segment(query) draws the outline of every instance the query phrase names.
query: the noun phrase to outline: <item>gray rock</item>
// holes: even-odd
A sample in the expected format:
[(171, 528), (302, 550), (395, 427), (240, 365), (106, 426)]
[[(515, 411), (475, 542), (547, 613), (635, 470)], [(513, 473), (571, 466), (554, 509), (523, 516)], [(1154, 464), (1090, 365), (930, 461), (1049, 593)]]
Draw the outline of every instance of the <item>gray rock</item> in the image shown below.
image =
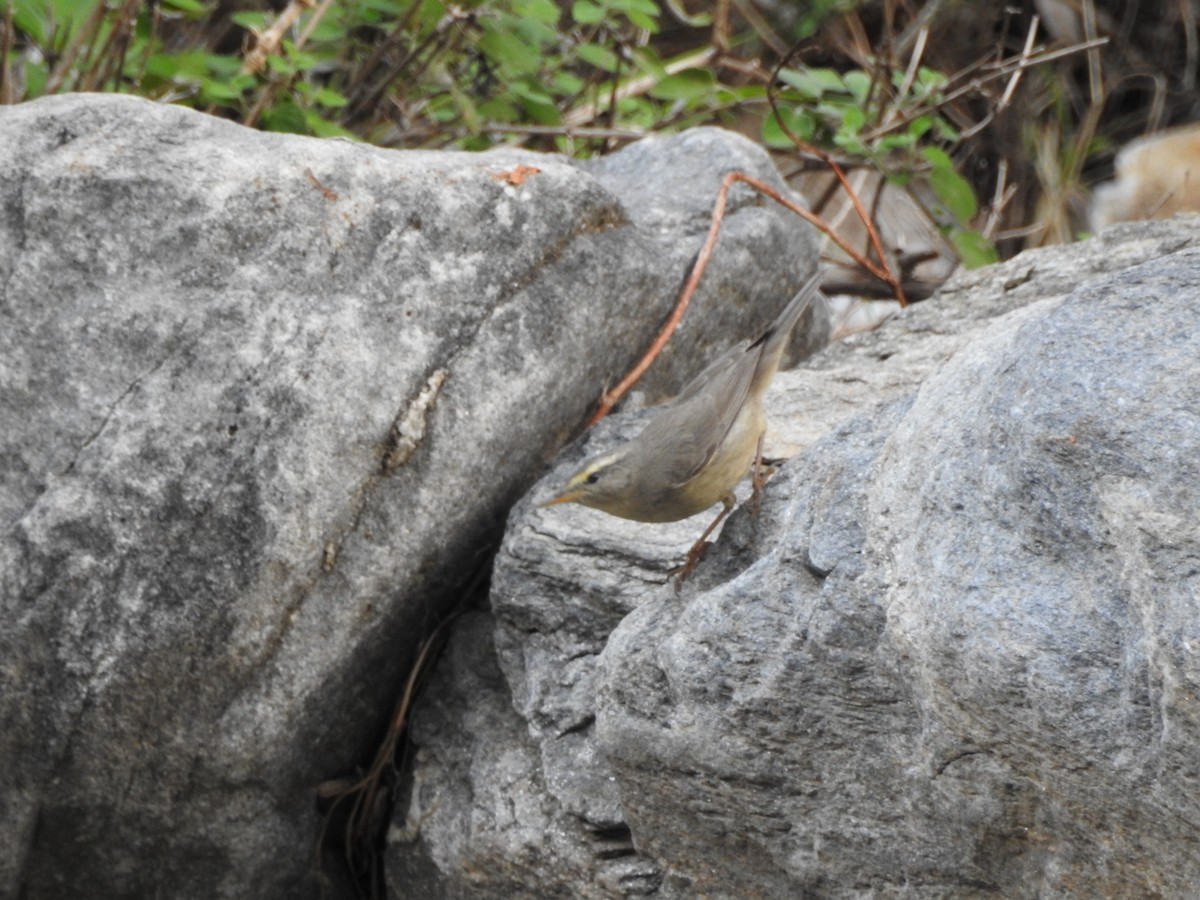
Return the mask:
[(1194, 218), (1116, 226), (1085, 242), (1024, 252), (1006, 263), (959, 273), (941, 289), (937, 302), (913, 305), (874, 331), (856, 334), (835, 344), (805, 366), (777, 374), (767, 405), (772, 414), (767, 454), (785, 458), (804, 450), (845, 420), (877, 404), (909, 395), (962, 347), (981, 336), (999, 316), (1036, 301), (1064, 297), (1082, 283), (1107, 273), (1114, 273), (1200, 244), (1200, 231)]
[[(547, 781), (560, 773), (546, 768), (541, 748), (527, 734), (525, 720), (514, 711), (492, 645), (493, 619), (484, 613), (469, 613), (458, 626), (425, 693), (434, 700), (414, 723), (412, 739), (417, 748), (413, 764), (414, 775), (390, 835), (389, 890), (394, 897), (601, 897), (619, 893), (650, 893), (659, 883), (658, 869), (634, 857), (628, 829), (608, 814), (566, 809), (554, 799), (562, 788)], [(470, 847), (451, 842), (435, 845), (433, 855), (426, 854), (430, 830), (470, 837)], [(449, 884), (441, 872), (461, 865), (467, 858), (488, 864), (459, 868), (455, 882)], [(455, 773), (452, 779), (441, 780), (443, 773)]]
[[(550, 487), (539, 487), (515, 510), (495, 568), (492, 625), (471, 632), (481, 655), (491, 637), (507, 686), (506, 734), (449, 732), (427, 718), (418, 738), (430, 760), (451, 745), (502, 756), (512, 739), (541, 764), (532, 773), (544, 800), (575, 824), (571, 854), (549, 844), (526, 878), (571, 872), (578, 895), (892, 897), (1188, 896), (1200, 877), (1195, 825), (1200, 819), (1200, 528), (1200, 247), (1187, 223), (1114, 229), (1085, 244), (1040, 251), (956, 279), (941, 296), (778, 377), (771, 406), (778, 443), (808, 448), (773, 476), (758, 516), (739, 510), (679, 595), (663, 583), (664, 573), (704, 525), (700, 517), (673, 530), (612, 520), (590, 510), (534, 507)], [(460, 765), (425, 766), (405, 815), (425, 814), (419, 837), (402, 851), (415, 859), (437, 858), (428, 896), (462, 896), (463, 871), (487, 871), (495, 857), (518, 858), (519, 841), (473, 839), (490, 808), (482, 784), (452, 822), (430, 802), (450, 778), (473, 779)], [(582, 836), (599, 827), (630, 830), (626, 863), (653, 875), (635, 886), (601, 883)], [(792, 425), (776, 411), (790, 399), (796, 409), (819, 406), (822, 425)], [(448, 690), (430, 692), (419, 715), (456, 719)]]
[[(727, 167), (744, 166), (779, 183), (768, 158), (740, 137), (708, 129), (636, 152), (693, 174), (694, 193), (665, 195), (614, 156), (587, 173), (558, 157), (529, 154), (396, 153), (351, 143), (257, 133), (189, 110), (118, 96), (59, 96), (0, 110), (0, 564), (4, 626), (0, 631), (0, 896), (298, 897), (314, 894), (315, 787), (368, 761), (420, 635), (485, 563), (510, 505), (661, 323), (708, 225), (709, 189)], [(689, 335), (646, 390), (674, 390), (669, 368), (695, 365), (695, 346), (735, 341), (713, 311), (732, 306), (768, 322), (812, 263), (808, 226), (739, 192), (731, 208), (728, 258), (759, 257), (752, 273), (718, 256), (688, 318)], [(539, 168), (517, 185), (504, 177), (517, 163)]]

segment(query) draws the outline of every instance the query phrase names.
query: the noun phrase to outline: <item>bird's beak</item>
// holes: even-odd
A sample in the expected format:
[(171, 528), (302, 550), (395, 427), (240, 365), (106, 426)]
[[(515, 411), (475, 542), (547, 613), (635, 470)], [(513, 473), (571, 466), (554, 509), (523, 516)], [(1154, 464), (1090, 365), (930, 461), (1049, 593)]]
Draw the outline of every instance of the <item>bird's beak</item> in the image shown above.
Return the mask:
[(563, 503), (572, 502), (576, 500), (581, 496), (583, 492), (577, 488), (566, 490), (553, 498), (538, 505), (541, 507), (546, 507)]

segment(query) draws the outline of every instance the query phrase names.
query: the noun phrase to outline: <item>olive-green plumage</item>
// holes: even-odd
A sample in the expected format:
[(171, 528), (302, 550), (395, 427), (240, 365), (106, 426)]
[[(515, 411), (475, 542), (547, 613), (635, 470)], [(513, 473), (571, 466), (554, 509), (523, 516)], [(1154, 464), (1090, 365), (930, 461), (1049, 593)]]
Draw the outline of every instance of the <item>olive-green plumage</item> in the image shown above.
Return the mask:
[(667, 522), (687, 518), (722, 501), (727, 510), (734, 504), (733, 489), (752, 465), (766, 424), (762, 401), (786, 348), (791, 331), (816, 294), (819, 280), (815, 274), (800, 290), (774, 322), (756, 339), (742, 342), (725, 352), (691, 381), (675, 399), (663, 405), (642, 432), (622, 446), (587, 461), (549, 503), (576, 502), (624, 518), (648, 522)]

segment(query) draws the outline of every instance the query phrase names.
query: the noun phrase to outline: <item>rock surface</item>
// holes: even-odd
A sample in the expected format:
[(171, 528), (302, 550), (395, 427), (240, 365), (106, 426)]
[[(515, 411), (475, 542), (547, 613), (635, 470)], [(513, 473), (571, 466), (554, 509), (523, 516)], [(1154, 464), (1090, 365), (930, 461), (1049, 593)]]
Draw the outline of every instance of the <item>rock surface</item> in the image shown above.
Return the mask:
[[(348, 143), (258, 133), (190, 111), (122, 96), (74, 95), (0, 109), (0, 570), (4, 623), (0, 639), (0, 897), (301, 897), (315, 895), (316, 785), (368, 761), (419, 637), (487, 557), (510, 506), (591, 406), (600, 388), (625, 370), (661, 322), (708, 227), (708, 210), (724, 170), (738, 167), (780, 184), (766, 154), (741, 138), (709, 129), (661, 140), (581, 169), (560, 158), (527, 153), (399, 153)], [(737, 340), (723, 320), (730, 312), (768, 322), (813, 265), (808, 226), (737, 191), (720, 249), (679, 341), (648, 390), (673, 390), (673, 370), (694, 368), (697, 353)], [(651, 159), (651, 172), (686, 170), (692, 190), (663, 192), (640, 173)], [(512, 178), (518, 163), (539, 169)]]
[[(679, 595), (663, 583), (666, 570), (704, 525), (698, 518), (673, 530), (621, 522), (584, 509), (534, 507), (550, 486), (537, 487), (514, 512), (495, 570), (491, 610), (461, 629), (417, 716), (412, 787), (398, 818), (405, 839), (392, 845), (392, 886), (395, 896), (501, 897), (511, 884), (553, 884), (559, 896), (914, 897), (1187, 896), (1200, 877), (1200, 536), (1200, 236), (1187, 222), (1117, 228), (1081, 245), (1043, 250), (956, 279), (942, 294), (778, 377), (770, 399), (776, 445), (805, 448), (771, 479), (758, 517), (739, 510)], [(599, 446), (635, 424), (618, 421), (588, 440)], [(546, 481), (557, 482), (587, 448), (576, 447)], [(790, 423), (795, 410), (815, 421)]]

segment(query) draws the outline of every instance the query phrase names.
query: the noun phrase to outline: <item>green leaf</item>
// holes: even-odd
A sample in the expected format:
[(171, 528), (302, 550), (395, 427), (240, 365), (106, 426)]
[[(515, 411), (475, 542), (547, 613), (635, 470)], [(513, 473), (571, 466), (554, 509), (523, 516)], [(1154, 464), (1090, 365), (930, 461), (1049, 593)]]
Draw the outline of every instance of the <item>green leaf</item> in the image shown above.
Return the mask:
[(323, 106), (330, 108), (341, 108), (348, 104), (348, 99), (339, 92), (331, 88), (325, 87), (321, 87), (315, 92), (314, 97), (315, 102)]
[(572, 17), (576, 23), (583, 25), (592, 25), (604, 21), (605, 13), (601, 7), (589, 0), (577, 0), (572, 6)]
[(652, 34), (656, 34), (659, 30), (659, 25), (656, 19), (640, 11), (635, 10), (631, 10), (626, 13), (626, 16), (633, 25)]
[(459, 111), (456, 98), (452, 94), (447, 93), (428, 98), (427, 114), (435, 121), (442, 124), (452, 124), (465, 117)]
[[(801, 139), (807, 141), (811, 139), (815, 131), (815, 120), (806, 111), (782, 105), (778, 107), (779, 116), (791, 132)], [(764, 144), (773, 149), (792, 149), (795, 145), (782, 128), (774, 115), (765, 117), (762, 128), (762, 139)]]
[(543, 22), (536, 18), (507, 18), (500, 20), (509, 26), (516, 36), (528, 45), (539, 48), (550, 48), (559, 41), (559, 34), (556, 28)]
[(563, 70), (554, 73), (552, 80), (554, 91), (560, 95), (567, 96), (572, 96), (580, 93), (585, 88), (585, 82), (573, 73)]
[[(237, 58), (220, 54), (204, 54), (204, 65), (207, 71), (213, 75), (234, 78), (240, 74), (243, 62)], [(252, 82), (253, 76), (245, 76)]]
[(539, 65), (539, 57), (528, 45), (511, 32), (486, 28), (483, 36), (479, 39), (478, 46), (486, 55), (499, 65), (506, 68), (512, 73), (527, 74), (536, 71)]
[(959, 136), (958, 131), (943, 117), (936, 116), (933, 123), (935, 136), (940, 140), (952, 143), (958, 142)]
[(271, 72), (283, 75), (290, 75), (295, 74), (298, 69), (290, 60), (283, 56), (276, 54), (272, 54), (267, 57), (267, 67)]
[(900, 132), (882, 136), (873, 142), (874, 153), (886, 153), (894, 151), (911, 149), (916, 143), (917, 137), (907, 132)]
[(924, 115), (916, 118), (911, 121), (907, 128), (907, 133), (915, 139), (924, 136), (933, 126), (933, 117), (929, 115)]
[(506, 100), (498, 98), (492, 98), (478, 105), (478, 114), (491, 122), (506, 123), (517, 122), (520, 118), (520, 114), (516, 106)]
[(153, 78), (168, 81), (173, 80), (178, 70), (178, 65), (172, 56), (165, 54), (151, 54), (146, 60), (143, 73)]
[(528, 115), (540, 124), (555, 125), (561, 123), (561, 117), (553, 99), (540, 85), (529, 80), (513, 81), (510, 87), (511, 91), (519, 100)]
[(285, 54), (295, 71), (305, 71), (310, 70), (316, 66), (319, 61), (319, 57), (310, 52), (297, 50), (291, 42), (288, 41), (284, 43)]
[(136, 41), (134, 47), (144, 47), (145, 44), (151, 41), (153, 34), (154, 23), (151, 16), (144, 9), (137, 15), (136, 20), (134, 33)]
[(971, 185), (955, 170), (952, 159), (946, 152), (936, 147), (927, 147), (921, 152), (931, 166), (929, 177), (930, 183), (939, 200), (946, 206), (952, 216), (960, 223), (968, 223), (977, 213), (977, 202)]
[(18, 0), (14, 8), (12, 16), (14, 27), (19, 31), (29, 35), (37, 45), (45, 45), (47, 41), (47, 11), (46, 4), (41, 2), (30, 2), (30, 0)]
[(710, 69), (691, 68), (666, 77), (653, 86), (649, 91), (650, 96), (664, 100), (676, 100), (691, 101), (711, 94), (715, 79)]
[(335, 123), (325, 119), (313, 111), (306, 111), (304, 117), (307, 130), (312, 134), (318, 137), (329, 138), (336, 137), (347, 138), (358, 142), (362, 141), (361, 137)]
[(248, 30), (256, 30), (260, 31), (266, 28), (269, 17), (266, 13), (255, 11), (244, 11), (235, 13), (229, 17), (234, 23)]
[(481, 134), (479, 135), (468, 135), (458, 139), (456, 143), (460, 149), (472, 152), (480, 152), (491, 148), (494, 144), (493, 139), (487, 135)]
[(230, 101), (239, 101), (242, 97), (242, 89), (227, 82), (205, 78), (200, 81), (201, 94), (204, 99), (214, 102), (223, 103)]
[(945, 87), (948, 82), (947, 76), (941, 72), (927, 67), (922, 66), (918, 68), (916, 83), (927, 92), (932, 93), (940, 90)]
[(347, 40), (347, 29), (344, 25), (324, 17), (315, 26), (311, 34), (310, 41), (316, 43), (334, 43)]
[(693, 14), (688, 13), (681, 0), (665, 0), (666, 4), (674, 17), (691, 28), (706, 28), (711, 26), (714, 17), (711, 12), (699, 11)]
[[(447, 85), (457, 113), (457, 118), (473, 135), (481, 132), (483, 123), (473, 98), (462, 90), (459, 84), (451, 80)], [(449, 121), (455, 121), (452, 117)]]
[(780, 71), (780, 80), (799, 91), (806, 97), (812, 99), (817, 99), (830, 92), (841, 94), (846, 93), (846, 86), (841, 76), (834, 70), (827, 68), (807, 68), (802, 70), (784, 69)]
[(201, 78), (209, 76), (211, 71), (208, 62), (208, 54), (197, 52), (180, 52), (172, 54), (152, 54), (147, 59), (145, 69), (146, 74), (173, 83), (198, 82)]
[(617, 101), (617, 112), (627, 124), (648, 128), (652, 127), (661, 117), (655, 104), (651, 101), (639, 96), (627, 96)]
[(840, 129), (832, 136), (833, 143), (847, 153), (852, 155), (869, 156), (868, 149), (859, 137), (857, 128), (849, 130)]
[(586, 62), (598, 68), (608, 72), (615, 72), (618, 67), (618, 59), (616, 54), (608, 48), (597, 44), (586, 43), (578, 45), (574, 48), (577, 56)]
[(361, 9), (381, 12), (390, 17), (399, 17), (406, 13), (413, 0), (357, 0), (357, 6)]
[(45, 86), (48, 79), (48, 66), (44, 63), (27, 63), (24, 69), (25, 81), (25, 97), (30, 98), (40, 96), (44, 93)]
[(656, 18), (660, 15), (659, 5), (654, 0), (608, 0), (609, 4), (612, 8), (621, 12), (627, 15), (636, 12), (648, 16)]
[(868, 74), (860, 70), (852, 70), (844, 74), (843, 79), (846, 88), (858, 103), (862, 103), (866, 101), (871, 85), (871, 79)]
[(932, 168), (946, 168), (953, 169), (953, 162), (951, 157), (945, 151), (938, 147), (931, 146), (923, 149), (922, 155)]
[(865, 114), (859, 106), (847, 104), (839, 109), (841, 120), (837, 125), (833, 138), (834, 143), (849, 153), (867, 155), (867, 149), (860, 139), (859, 134), (865, 122)]
[(968, 229), (956, 229), (951, 232), (950, 238), (965, 268), (976, 268), (997, 262), (1000, 258), (995, 248), (983, 235), (976, 231)]
[(262, 122), (265, 129), (269, 131), (303, 134), (309, 133), (309, 127), (305, 111), (289, 100), (283, 100), (264, 112)]
[(207, 5), (197, 0), (160, 0), (164, 6), (171, 7), (194, 16), (200, 16), (208, 12)]
[(513, 7), (514, 14), (523, 19), (532, 19), (556, 29), (560, 15), (560, 11), (557, 5), (551, 0), (515, 0)]
[(748, 85), (732, 86), (718, 84), (716, 89), (718, 98), (724, 102), (734, 103), (747, 100), (760, 100), (766, 97), (766, 86), (752, 84)]
[(554, 100), (539, 83), (526, 79), (513, 81), (510, 85), (511, 91), (520, 98), (544, 105), (554, 105)]
[(635, 68), (644, 74), (652, 77), (657, 81), (668, 77), (668, 73), (664, 64), (659, 56), (650, 45), (639, 48), (633, 48), (630, 52)]

